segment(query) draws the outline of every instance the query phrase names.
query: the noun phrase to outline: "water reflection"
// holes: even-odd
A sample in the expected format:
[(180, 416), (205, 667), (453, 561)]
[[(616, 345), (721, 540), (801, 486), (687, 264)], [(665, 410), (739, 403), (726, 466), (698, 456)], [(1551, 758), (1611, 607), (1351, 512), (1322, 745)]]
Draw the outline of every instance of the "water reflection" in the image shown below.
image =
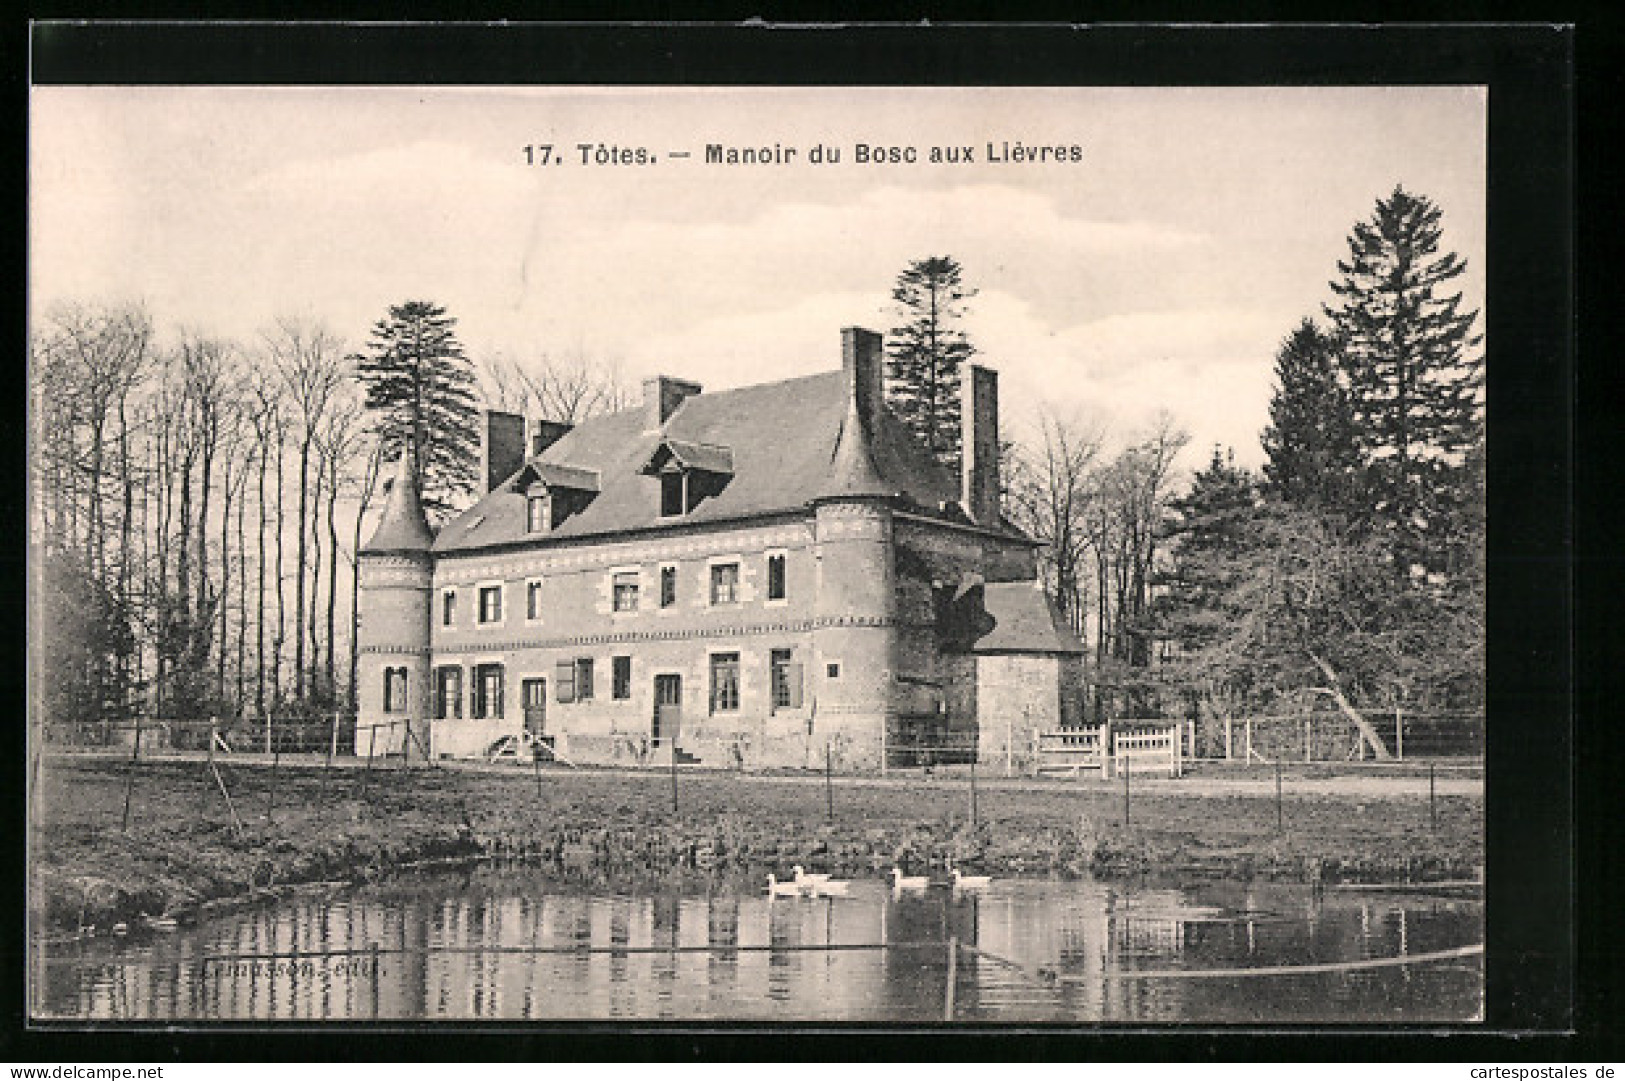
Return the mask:
[[(37, 1015), (123, 1019), (712, 1019), (921, 1022), (942, 1020), (947, 993), (947, 941), (962, 943), (955, 968), (954, 1019), (974, 1022), (1177, 1023), (1472, 1020), (1481, 1010), (1482, 968), (1477, 957), (1424, 965), (1303, 975), (1183, 979), (1176, 972), (1381, 958), (1430, 952), (1482, 941), (1482, 908), (1478, 902), (1398, 895), (1311, 895), (1301, 887), (1210, 885), (1177, 891), (1090, 882), (1002, 881), (984, 895), (955, 895), (944, 889), (897, 897), (880, 882), (854, 884), (849, 898), (770, 900), (761, 895), (629, 896), (566, 892), (529, 872), (484, 871), (245, 911), (178, 934), (40, 949), (34, 991)], [(825, 949), (830, 946), (882, 943), (885, 950)]]

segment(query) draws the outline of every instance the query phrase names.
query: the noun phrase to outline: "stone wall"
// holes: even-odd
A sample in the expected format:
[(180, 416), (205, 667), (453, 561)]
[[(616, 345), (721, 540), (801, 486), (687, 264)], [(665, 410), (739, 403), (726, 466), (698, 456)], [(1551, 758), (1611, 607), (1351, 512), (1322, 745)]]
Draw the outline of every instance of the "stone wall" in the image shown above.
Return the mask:
[(976, 660), (979, 719), (980, 760), (991, 768), (1010, 760), (1016, 772), (1027, 772), (1032, 766), (1033, 734), (1054, 729), (1061, 725), (1061, 670), (1067, 658), (1041, 655), (981, 655)]

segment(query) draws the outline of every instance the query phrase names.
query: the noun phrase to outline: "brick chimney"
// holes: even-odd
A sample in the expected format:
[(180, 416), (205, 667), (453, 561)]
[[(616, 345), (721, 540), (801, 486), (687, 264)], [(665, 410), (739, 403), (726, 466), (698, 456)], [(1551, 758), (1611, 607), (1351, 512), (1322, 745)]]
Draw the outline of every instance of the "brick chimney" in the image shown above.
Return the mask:
[(849, 392), (856, 402), (859, 416), (867, 432), (873, 436), (877, 428), (879, 417), (884, 401), (883, 335), (854, 325), (842, 329), (842, 359)]
[(1000, 522), (1000, 501), (998, 406), (997, 372), (972, 364), (963, 375), (961, 409), (961, 501), (967, 514), (977, 525), (996, 529)]
[(526, 424), (523, 415), (487, 409), (481, 451), (485, 491), (493, 490), (522, 466), (526, 457)]
[(643, 379), (644, 432), (657, 431), (687, 397), (702, 394), (702, 386), (694, 382), (661, 375)]
[(574, 428), (572, 424), (557, 421), (539, 420), (533, 422), (531, 428), (531, 444), (529, 453), (533, 457), (540, 455)]

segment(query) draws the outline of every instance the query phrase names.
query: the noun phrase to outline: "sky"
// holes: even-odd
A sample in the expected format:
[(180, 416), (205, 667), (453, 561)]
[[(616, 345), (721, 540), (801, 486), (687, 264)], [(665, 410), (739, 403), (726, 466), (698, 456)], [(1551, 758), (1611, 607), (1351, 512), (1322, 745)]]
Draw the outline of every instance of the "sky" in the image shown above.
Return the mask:
[[(1198, 468), (1215, 445), (1232, 447), (1239, 464), (1260, 465), (1276, 347), (1301, 319), (1319, 314), (1351, 227), (1399, 184), (1443, 208), (1444, 246), (1466, 257), (1465, 304), (1484, 304), (1486, 90), (1478, 87), (1266, 88), (404, 88), (48, 87), (30, 93), (30, 306), (35, 319), (56, 301), (145, 301), (163, 335), (185, 328), (252, 343), (280, 315), (318, 318), (355, 349), (392, 303), (427, 298), (446, 306), (471, 357), (584, 356), (632, 381), (661, 372), (720, 389), (838, 367), (840, 327), (896, 325), (890, 287), (911, 259), (951, 254), (976, 292), (962, 321), (982, 363), (999, 370), (1006, 432), (1028, 438), (1040, 410), (1126, 439), (1164, 410), (1192, 437), (1183, 465)], [(707, 164), (706, 146), (795, 149), (790, 161), (751, 165)], [(858, 162), (857, 145), (915, 148), (919, 161)], [(1015, 145), (1077, 147), (1077, 161), (1017, 160)], [(930, 147), (970, 147), (974, 161), (930, 164)], [(651, 163), (598, 162), (598, 149), (647, 153)], [(839, 163), (809, 161), (813, 147), (839, 150)]]

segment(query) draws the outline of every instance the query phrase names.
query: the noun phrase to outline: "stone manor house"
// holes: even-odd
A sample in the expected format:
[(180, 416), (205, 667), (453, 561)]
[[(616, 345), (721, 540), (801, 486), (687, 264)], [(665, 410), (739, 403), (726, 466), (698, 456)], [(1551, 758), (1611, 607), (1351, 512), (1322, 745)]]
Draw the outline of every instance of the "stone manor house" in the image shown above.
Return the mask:
[(663, 376), (645, 381), (642, 406), (569, 425), (488, 413), (484, 445), (486, 495), (434, 535), (426, 523), (408, 455), (403, 453), (378, 527), (362, 551), (358, 752), (474, 757), (538, 742), (575, 763), (692, 763), (735, 768), (804, 766), (875, 769), (935, 760), (1027, 761), (1033, 733), (1081, 721), (1083, 645), (1061, 625), (1036, 581), (1036, 543), (1000, 515), (997, 379), (993, 370), (970, 366), (963, 387), (962, 476), (941, 467), (884, 406), (881, 336), (847, 327), (840, 370), (709, 394), (695, 383)]

